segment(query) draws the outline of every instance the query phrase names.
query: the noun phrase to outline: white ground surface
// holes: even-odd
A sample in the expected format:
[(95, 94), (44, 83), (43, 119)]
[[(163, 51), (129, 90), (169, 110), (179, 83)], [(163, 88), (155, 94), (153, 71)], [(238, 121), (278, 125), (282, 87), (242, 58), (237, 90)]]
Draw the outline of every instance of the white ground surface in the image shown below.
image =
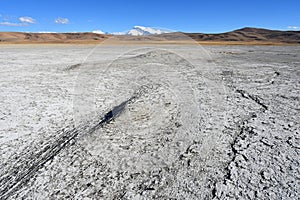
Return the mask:
[[(297, 199), (300, 191), (299, 159), (300, 147), (299, 137), (300, 105), (300, 69), (300, 47), (282, 47), (204, 46), (153, 46), (149, 47), (133, 46), (104, 46), (93, 49), (93, 46), (51, 46), (9, 45), (0, 47), (0, 180), (0, 199), (168, 199)], [(102, 117), (116, 106), (129, 99), (124, 109), (115, 119), (96, 128)]]

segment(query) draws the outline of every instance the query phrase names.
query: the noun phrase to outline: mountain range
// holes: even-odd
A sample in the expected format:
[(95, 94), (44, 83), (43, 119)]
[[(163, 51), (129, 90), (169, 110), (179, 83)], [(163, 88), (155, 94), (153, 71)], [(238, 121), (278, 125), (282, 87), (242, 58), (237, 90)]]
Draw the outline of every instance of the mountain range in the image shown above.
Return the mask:
[(132, 29), (126, 33), (126, 35), (139, 36), (146, 35), (161, 34), (165, 33), (169, 33), (171, 31), (168, 31), (160, 29), (148, 27), (138, 26), (134, 26), (133, 29)]
[(104, 32), (100, 30), (96, 30), (92, 32), (94, 33), (103, 33), (111, 35), (127, 35), (136, 36), (151, 35), (167, 33), (172, 32), (163, 29), (150, 27), (138, 26), (134, 26), (131, 30), (122, 32), (115, 32), (111, 33), (107, 32)]
[(299, 44), (300, 46), (300, 31), (288, 31), (270, 30), (268, 29), (254, 28), (247, 27), (229, 32), (217, 34), (213, 34), (193, 33), (186, 33), (188, 36), (197, 41), (208, 41), (206, 42), (212, 41), (245, 42), (263, 42), (280, 43), (295, 44)]
[(0, 32), (0, 43), (53, 43), (98, 43), (108, 38), (113, 37), (117, 38), (118, 40), (131, 41), (155, 41), (160, 43), (174, 41), (185, 40), (179, 35), (185, 35), (185, 38), (190, 38), (202, 44), (260, 44), (265, 45), (269, 44), (288, 45), (300, 45), (300, 31), (286, 31), (272, 30), (257, 28), (252, 28), (248, 27), (228, 32), (215, 34), (199, 33), (184, 33), (174, 32), (153, 28), (138, 26), (136, 26), (127, 32), (112, 34), (103, 34), (103, 32), (99, 30), (93, 32), (79, 33), (35, 33), (13, 32)]

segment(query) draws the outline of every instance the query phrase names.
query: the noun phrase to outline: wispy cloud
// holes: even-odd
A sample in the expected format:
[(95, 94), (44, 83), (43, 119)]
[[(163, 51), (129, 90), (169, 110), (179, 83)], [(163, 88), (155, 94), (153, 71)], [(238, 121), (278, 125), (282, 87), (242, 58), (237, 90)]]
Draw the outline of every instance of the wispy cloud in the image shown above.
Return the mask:
[(27, 23), (19, 23), (5, 22), (0, 22), (0, 25), (5, 26), (16, 26), (14, 27), (21, 26), (26, 26), (29, 24)]
[(36, 20), (30, 17), (26, 16), (22, 17), (20, 17), (19, 20), (20, 22), (32, 24), (36, 23)]
[(300, 29), (300, 26), (288, 26), (289, 29)]
[(69, 19), (65, 18), (57, 17), (59, 18), (56, 18), (54, 22), (57, 24), (68, 24), (69, 23)]
[(5, 21), (0, 22), (0, 25), (3, 26), (16, 26), (14, 27), (21, 26), (29, 26), (27, 25), (36, 23), (36, 20), (30, 17), (26, 16), (22, 17), (19, 17), (18, 20), (20, 22), (11, 22), (10, 20), (6, 19), (3, 20)]

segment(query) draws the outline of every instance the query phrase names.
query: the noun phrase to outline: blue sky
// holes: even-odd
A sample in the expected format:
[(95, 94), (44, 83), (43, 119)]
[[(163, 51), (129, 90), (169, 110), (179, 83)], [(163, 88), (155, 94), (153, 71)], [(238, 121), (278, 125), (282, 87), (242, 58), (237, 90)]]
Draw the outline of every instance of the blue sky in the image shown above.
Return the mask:
[(107, 32), (116, 32), (129, 30), (136, 25), (165, 28), (178, 31), (189, 32), (204, 32), (208, 33), (223, 32), (244, 27), (259, 27), (273, 29), (288, 30), (300, 30), (300, 0), (243, 0), (185, 1), (153, 0), (149, 1), (135, 0), (114, 1), (88, 0), (77, 1), (59, 0), (0, 0), (0, 31), (21, 31), (38, 32), (42, 31), (57, 32), (78, 32), (100, 30)]

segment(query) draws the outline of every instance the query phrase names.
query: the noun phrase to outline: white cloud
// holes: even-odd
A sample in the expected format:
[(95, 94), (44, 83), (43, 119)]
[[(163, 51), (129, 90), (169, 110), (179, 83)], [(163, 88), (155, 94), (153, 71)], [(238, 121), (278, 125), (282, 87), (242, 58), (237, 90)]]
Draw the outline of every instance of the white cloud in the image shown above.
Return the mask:
[(19, 23), (5, 22), (0, 22), (0, 25), (5, 26), (26, 26), (29, 24), (27, 23)]
[(21, 18), (20, 16), (19, 21), (25, 23), (33, 24), (37, 21), (36, 20), (30, 17), (26, 16), (22, 17)]
[(58, 24), (68, 24), (69, 23), (69, 19), (65, 18), (63, 18), (59, 17), (55, 19), (55, 23)]
[(25, 16), (23, 17), (18, 18), (19, 22), (11, 22), (7, 19), (5, 17), (4, 21), (0, 22), (0, 25), (5, 26), (16, 26), (14, 27), (21, 26), (29, 26), (27, 25), (36, 23), (36, 20), (30, 17)]
[(289, 29), (300, 29), (300, 26), (288, 26)]
[(106, 34), (102, 31), (100, 30), (95, 30), (93, 31), (91, 32), (93, 33), (102, 34)]

